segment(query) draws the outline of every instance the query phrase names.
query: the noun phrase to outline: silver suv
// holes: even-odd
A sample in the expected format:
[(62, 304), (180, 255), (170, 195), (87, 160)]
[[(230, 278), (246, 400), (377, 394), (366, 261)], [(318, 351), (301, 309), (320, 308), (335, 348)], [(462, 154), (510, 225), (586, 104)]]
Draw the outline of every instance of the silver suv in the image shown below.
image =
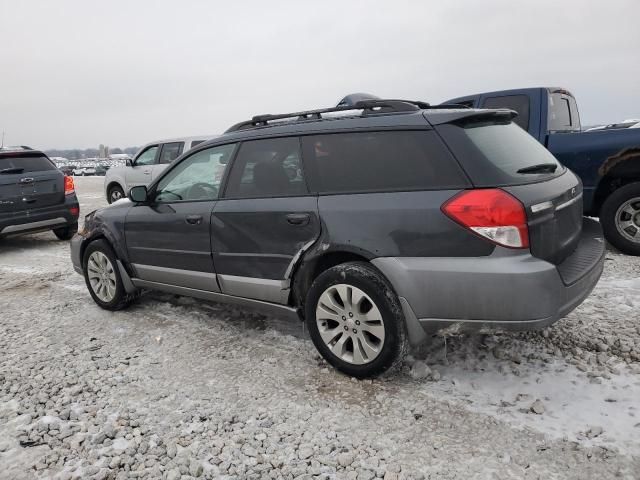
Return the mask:
[(169, 164), (183, 153), (208, 140), (215, 138), (215, 136), (193, 136), (156, 141), (147, 144), (140, 149), (132, 161), (127, 161), (126, 166), (117, 167), (109, 169), (105, 175), (104, 190), (108, 202), (112, 203), (124, 197), (132, 187), (141, 185), (148, 186)]

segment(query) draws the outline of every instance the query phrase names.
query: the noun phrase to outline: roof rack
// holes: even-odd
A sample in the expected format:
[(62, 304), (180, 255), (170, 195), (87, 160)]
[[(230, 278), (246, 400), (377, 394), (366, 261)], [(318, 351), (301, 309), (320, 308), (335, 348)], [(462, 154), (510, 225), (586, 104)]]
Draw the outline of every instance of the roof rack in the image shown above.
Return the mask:
[(322, 119), (324, 114), (338, 112), (356, 110), (363, 110), (362, 114), (363, 116), (375, 114), (388, 113), (412, 112), (424, 109), (465, 108), (459, 105), (439, 105), (433, 106), (426, 102), (418, 101), (395, 99), (368, 99), (356, 102), (352, 105), (339, 105), (335, 107), (297, 112), (278, 114), (267, 114), (254, 116), (251, 120), (244, 121), (236, 124), (227, 129), (225, 133), (252, 128), (268, 126), (270, 122), (279, 120), (292, 119), (293, 121), (316, 120)]

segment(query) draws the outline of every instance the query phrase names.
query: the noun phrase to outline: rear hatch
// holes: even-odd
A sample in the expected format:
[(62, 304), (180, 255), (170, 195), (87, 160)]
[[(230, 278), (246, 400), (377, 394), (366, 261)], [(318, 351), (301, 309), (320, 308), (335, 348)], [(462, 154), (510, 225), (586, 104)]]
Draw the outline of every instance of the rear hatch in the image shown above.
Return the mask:
[(475, 188), (500, 188), (518, 199), (525, 206), (529, 235), (529, 242), (532, 255), (558, 265), (573, 253), (577, 246), (581, 235), (583, 210), (581, 182), (573, 173), (558, 163), (554, 156), (525, 131), (511, 121), (512, 115), (509, 111), (494, 112), (470, 111), (460, 118), (435, 126), (466, 172)]
[(0, 213), (28, 211), (64, 203), (65, 199), (64, 188), (64, 176), (46, 156), (38, 152), (24, 151), (26, 152), (16, 152), (0, 153)]

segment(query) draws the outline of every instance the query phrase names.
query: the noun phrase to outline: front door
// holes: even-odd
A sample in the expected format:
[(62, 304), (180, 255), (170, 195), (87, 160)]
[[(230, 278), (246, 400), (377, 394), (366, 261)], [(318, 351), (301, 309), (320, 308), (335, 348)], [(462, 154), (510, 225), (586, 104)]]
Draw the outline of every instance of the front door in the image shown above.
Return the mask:
[(137, 155), (133, 161), (132, 166), (126, 169), (125, 177), (127, 186), (127, 193), (133, 186), (144, 185), (148, 185), (152, 182), (153, 169), (158, 155), (159, 147), (158, 145), (148, 147)]
[(184, 147), (184, 142), (173, 142), (160, 145), (161, 150), (158, 155), (157, 163), (152, 166), (152, 180), (155, 181), (168, 166), (183, 153)]
[(250, 141), (242, 143), (229, 175), (224, 196), (216, 204), (213, 211), (211, 231), (215, 265), (219, 283), (223, 293), (277, 303), (286, 303), (289, 295), (289, 282), (293, 265), (302, 252), (318, 238), (320, 233), (320, 224), (318, 216), (317, 197), (309, 194), (303, 172), (298, 137)]
[(149, 193), (150, 199), (149, 204), (132, 206), (126, 218), (125, 233), (129, 259), (135, 269), (137, 278), (152, 282), (208, 291), (219, 291), (212, 259), (210, 229), (211, 214), (217, 199), (221, 176), (219, 171), (224, 169), (235, 148), (234, 144), (205, 149), (194, 153), (170, 168)]

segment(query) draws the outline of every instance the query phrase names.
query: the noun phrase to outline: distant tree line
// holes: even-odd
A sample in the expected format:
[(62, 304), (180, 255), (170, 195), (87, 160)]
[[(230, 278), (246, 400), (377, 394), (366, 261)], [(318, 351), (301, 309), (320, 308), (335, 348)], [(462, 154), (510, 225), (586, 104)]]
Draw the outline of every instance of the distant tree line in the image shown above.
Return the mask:
[[(89, 148), (87, 149), (54, 149), (46, 150), (45, 153), (50, 157), (63, 157), (72, 160), (78, 160), (86, 158), (96, 158), (99, 154), (99, 149), (95, 148)], [(109, 154), (120, 154), (124, 153), (133, 156), (138, 151), (139, 147), (128, 147), (123, 149), (119, 148), (113, 148), (109, 147)]]

